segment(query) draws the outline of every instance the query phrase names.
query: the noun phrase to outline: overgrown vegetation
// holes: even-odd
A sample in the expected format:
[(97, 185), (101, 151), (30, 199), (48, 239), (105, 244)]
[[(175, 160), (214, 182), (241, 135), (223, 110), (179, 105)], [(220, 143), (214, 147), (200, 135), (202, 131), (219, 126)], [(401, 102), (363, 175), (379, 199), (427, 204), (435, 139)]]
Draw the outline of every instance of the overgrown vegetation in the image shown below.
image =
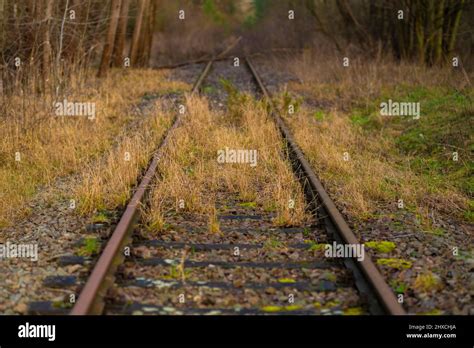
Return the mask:
[[(210, 232), (218, 232), (215, 204), (218, 192), (237, 193), (242, 202), (242, 206), (274, 206), (276, 211), (275, 224), (288, 225), (296, 224), (305, 219), (305, 202), (299, 185), (294, 179), (291, 169), (281, 156), (280, 140), (274, 125), (267, 115), (264, 106), (248, 97), (238, 99), (244, 103), (234, 103), (231, 98), (229, 106), (230, 111), (225, 115), (218, 115), (210, 109), (205, 99), (191, 97), (187, 101), (187, 113), (180, 128), (176, 130), (168, 148), (160, 163), (161, 180), (157, 183), (151, 196), (151, 206), (147, 214), (150, 230), (158, 231), (164, 224), (166, 212), (176, 209), (178, 201), (182, 200), (184, 204), (183, 210), (208, 215)], [(225, 164), (217, 162), (217, 152), (227, 147), (233, 149), (254, 149), (258, 151), (258, 160), (256, 168), (247, 163)], [(294, 209), (289, 206), (289, 199), (295, 200)]]
[[(7, 103), (3, 104), (11, 118), (0, 120), (0, 210), (0, 225), (7, 225), (16, 217), (28, 212), (26, 201), (35, 194), (39, 186), (52, 184), (56, 178), (77, 172), (94, 163), (114, 144), (126, 125), (130, 123), (137, 115), (133, 108), (140, 100), (142, 95), (150, 91), (172, 91), (187, 88), (186, 85), (165, 80), (166, 73), (153, 71), (131, 71), (126, 74), (113, 73), (110, 77), (99, 82), (90, 73), (88, 86), (80, 84), (69, 86), (67, 98), (71, 100), (87, 101), (95, 103), (96, 114), (94, 120), (83, 116), (56, 116), (53, 104), (57, 99), (52, 95), (27, 95), (10, 97)], [(148, 160), (149, 150), (136, 155), (133, 151), (137, 145), (138, 137), (132, 137), (119, 146), (120, 150), (132, 152), (131, 162), (123, 162), (123, 153), (116, 153), (116, 157), (109, 156), (109, 163), (121, 163), (128, 168), (132, 168), (139, 155), (142, 161)], [(71, 195), (81, 207), (90, 206), (85, 210), (90, 211), (92, 205)], [(161, 123), (159, 115), (155, 115), (154, 119), (157, 127), (162, 130), (167, 125)], [(96, 186), (86, 180), (87, 186), (83, 190), (97, 190)], [(122, 178), (120, 172), (113, 175), (117, 181)], [(35, 115), (35, 120), (28, 120), (26, 115)], [(93, 207), (101, 210), (104, 206), (98, 205)], [(136, 88), (130, 89), (130, 84), (134, 84)], [(134, 172), (139, 173), (138, 166)]]
[[(472, 198), (473, 180), (472, 169), (473, 94), (463, 73), (454, 67), (425, 69), (419, 66), (395, 62), (388, 57), (376, 62), (353, 60), (350, 67), (336, 66), (322, 54), (312, 55), (308, 53), (287, 63), (300, 78), (302, 83), (293, 83), (288, 87), (292, 92), (320, 102), (325, 107), (315, 111), (306, 107), (293, 115), (285, 113), (298, 141), (328, 188), (352, 216), (361, 219), (374, 216), (382, 206), (390, 206), (391, 210), (398, 209), (399, 200), (403, 200), (403, 208), (415, 213), (425, 230), (437, 233), (430, 214), (434, 211), (472, 222)], [(380, 104), (390, 99), (396, 101), (420, 103), (420, 118), (397, 116), (386, 117), (380, 114)], [(282, 108), (289, 102), (286, 91), (279, 102)], [(316, 66), (311, 63), (310, 56), (320, 63)]]

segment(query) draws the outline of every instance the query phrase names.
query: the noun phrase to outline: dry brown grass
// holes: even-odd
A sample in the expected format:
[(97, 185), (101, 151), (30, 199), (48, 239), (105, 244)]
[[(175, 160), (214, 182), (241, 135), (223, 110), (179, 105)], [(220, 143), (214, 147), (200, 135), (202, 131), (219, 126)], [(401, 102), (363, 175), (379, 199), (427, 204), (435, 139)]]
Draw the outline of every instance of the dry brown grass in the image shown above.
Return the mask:
[[(389, 205), (395, 208), (399, 199), (403, 199), (405, 207), (416, 209), (435, 209), (450, 214), (456, 214), (467, 208), (467, 198), (448, 185), (432, 186), (409, 169), (408, 158), (401, 157), (394, 149), (393, 139), (373, 135), (369, 137), (359, 129), (353, 126), (348, 118), (343, 114), (334, 111), (323, 121), (313, 120), (311, 111), (303, 109), (299, 115), (286, 119), (290, 126), (299, 144), (328, 190), (336, 197), (338, 202), (354, 217), (365, 218), (376, 212), (378, 208)], [(344, 161), (344, 155), (347, 151), (350, 160)]]
[[(238, 115), (229, 122), (231, 115), (219, 115), (210, 110), (206, 100), (202, 98), (192, 97), (187, 100), (187, 113), (184, 118), (182, 126), (176, 130), (160, 163), (161, 179), (156, 185), (151, 196), (151, 207), (147, 214), (148, 225), (152, 231), (159, 231), (164, 225), (164, 216), (167, 211), (175, 209), (179, 200), (185, 201), (185, 210), (209, 216), (209, 231), (218, 232), (215, 204), (218, 191), (237, 193), (243, 202), (253, 202), (277, 213), (274, 223), (278, 225), (292, 225), (300, 223), (307, 218), (304, 198), (300, 187), (282, 153), (282, 143), (272, 120), (268, 118), (264, 106), (249, 99), (234, 108), (232, 115)], [(227, 147), (233, 149), (253, 149), (258, 151), (258, 163), (256, 168), (244, 163), (237, 164), (217, 163), (217, 152)], [(289, 199), (293, 199), (296, 205), (293, 209), (289, 207)]]
[[(315, 117), (315, 109), (307, 105), (294, 115), (286, 118), (298, 142), (327, 188), (346, 213), (356, 218), (363, 219), (389, 206), (396, 209), (398, 200), (402, 199), (406, 208), (416, 212), (428, 225), (431, 220), (429, 215), (432, 210), (459, 217), (468, 210), (469, 198), (455, 186), (447, 176), (434, 180), (427, 180), (430, 174), (413, 171), (410, 165), (415, 157), (400, 152), (395, 141), (403, 129), (393, 126), (390, 119), (375, 116), (371, 120), (377, 125), (370, 129), (364, 129), (350, 120), (354, 109), (373, 110), (378, 98), (389, 93), (403, 95), (407, 87), (420, 86), (424, 88), (437, 87), (461, 89), (467, 87), (467, 81), (461, 71), (453, 71), (450, 67), (430, 69), (407, 63), (399, 63), (390, 58), (382, 57), (373, 61), (351, 58), (350, 68), (343, 68), (341, 58), (307, 52), (305, 54), (275, 63), (277, 67), (287, 66), (301, 81), (288, 84), (289, 91), (321, 103), (319, 117)], [(349, 161), (343, 160), (346, 151), (350, 157)]]
[[(55, 97), (51, 94), (41, 95), (19, 93), (10, 97), (5, 104), (6, 113), (0, 127), (0, 225), (8, 225), (16, 218), (28, 212), (25, 202), (37, 191), (39, 186), (52, 183), (58, 177), (78, 172), (87, 164), (100, 157), (113, 143), (117, 135), (133, 118), (132, 105), (138, 102), (143, 94), (150, 92), (183, 89), (189, 87), (165, 79), (166, 73), (149, 70), (132, 70), (128, 71), (115, 71), (106, 79), (99, 81), (94, 78), (91, 71), (87, 84), (82, 84), (83, 77), (72, 78), (68, 86), (67, 95)], [(96, 102), (96, 120), (90, 120), (82, 116), (55, 116), (53, 104), (64, 99), (73, 102)], [(15, 162), (15, 152), (21, 153), (21, 162)], [(34, 125), (27, 121), (38, 120)]]
[(96, 211), (111, 210), (125, 205), (129, 199), (132, 193), (131, 187), (135, 184), (146, 166), (166, 130), (171, 124), (173, 118), (170, 114), (155, 113), (141, 125), (141, 133), (125, 136), (117, 146), (107, 152), (102, 160), (84, 169), (79, 184), (75, 187), (73, 197), (78, 200), (79, 213), (84, 214), (89, 214)]
[[(390, 55), (381, 55), (371, 60), (366, 57), (361, 57), (349, 55), (350, 61), (350, 67), (343, 67), (343, 56), (312, 50), (306, 50), (303, 54), (299, 54), (283, 59), (275, 59), (273, 63), (276, 69), (283, 71), (289, 71), (299, 79), (299, 83), (291, 83), (289, 86), (291, 90), (312, 96), (317, 100), (331, 102), (332, 105), (341, 109), (346, 109), (353, 104), (364, 106), (370, 106), (373, 102), (382, 92), (405, 86), (446, 86), (460, 89), (470, 87), (461, 68), (453, 68), (449, 66), (440, 68), (422, 66), (404, 61), (397, 61)], [(468, 74), (469, 81), (474, 82), (474, 72)]]

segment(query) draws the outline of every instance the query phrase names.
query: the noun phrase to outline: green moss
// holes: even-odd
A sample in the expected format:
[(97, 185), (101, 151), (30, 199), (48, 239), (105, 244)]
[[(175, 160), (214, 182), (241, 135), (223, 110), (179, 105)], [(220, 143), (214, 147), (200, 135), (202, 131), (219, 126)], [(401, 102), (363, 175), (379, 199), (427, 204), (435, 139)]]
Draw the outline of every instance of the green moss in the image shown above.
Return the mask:
[(359, 110), (355, 110), (350, 117), (350, 119), (353, 125), (359, 126), (367, 130), (369, 129), (373, 129), (378, 128), (379, 124), (376, 120), (378, 120), (372, 114)]
[(110, 219), (109, 214), (107, 211), (98, 211), (92, 218), (92, 223), (101, 223), (108, 224), (110, 223)]
[(377, 260), (377, 264), (401, 270), (402, 269), (408, 269), (412, 267), (412, 262), (407, 260), (402, 259), (388, 258), (381, 258)]
[(314, 302), (313, 305), (315, 308), (320, 309), (329, 309), (340, 306), (341, 302), (338, 300), (332, 300), (334, 301), (329, 301), (323, 304), (322, 304), (319, 302)]
[(325, 272), (322, 277), (324, 279), (332, 282), (336, 282), (337, 278), (336, 274), (332, 272)]
[(296, 281), (294, 279), (290, 278), (279, 278), (278, 281), (280, 283), (295, 283)]
[(369, 241), (364, 243), (364, 245), (380, 253), (388, 253), (392, 251), (396, 248), (396, 244), (390, 241)]
[(390, 285), (394, 291), (398, 294), (403, 294), (407, 291), (408, 287), (408, 285), (403, 282), (395, 280), (390, 281)]
[(68, 309), (73, 307), (73, 304), (69, 302), (59, 301), (55, 301), (53, 302), (52, 303), (52, 307), (59, 309)]
[(317, 112), (316, 110), (313, 114), (314, 119), (318, 121), (323, 121), (325, 117), (325, 113), (323, 111), (319, 110)]
[(442, 315), (443, 313), (443, 311), (439, 309), (432, 309), (431, 311), (423, 312), (416, 313), (416, 315)]
[(98, 254), (98, 253), (100, 249), (100, 242), (98, 238), (94, 237), (86, 237), (83, 242), (81, 248), (79, 249), (77, 255), (86, 257)]
[(324, 250), (327, 244), (323, 243), (319, 243), (311, 242), (312, 243), (307, 243), (311, 245), (310, 246), (308, 250), (313, 251), (319, 251)]
[(347, 308), (343, 310), (343, 314), (346, 315), (360, 315), (364, 314), (364, 310), (360, 307), (350, 307), (352, 308)]
[(286, 245), (282, 242), (275, 239), (268, 239), (264, 244), (264, 248), (269, 249), (283, 249), (285, 246)]
[(302, 306), (300, 305), (288, 305), (290, 306), (285, 306), (284, 310), (285, 309), (287, 311), (293, 311), (302, 309)]
[(262, 311), (267, 312), (278, 312), (283, 310), (283, 307), (277, 306), (265, 306), (261, 308)]
[(444, 236), (445, 234), (445, 230), (439, 227), (435, 227), (437, 228), (429, 228), (426, 232), (439, 236)]
[(239, 203), (239, 206), (246, 208), (255, 208), (257, 207), (257, 203), (255, 202), (242, 202), (244, 203)]
[(228, 210), (229, 210), (230, 207), (226, 205), (224, 205), (220, 207), (219, 210), (220, 212), (224, 212)]
[(178, 279), (187, 278), (188, 276), (191, 272), (191, 270), (187, 269), (182, 269), (180, 265), (171, 265), (170, 268), (169, 275), (162, 278), (171, 279)]
[(311, 233), (310, 229), (305, 227), (306, 228), (304, 228), (302, 233), (305, 238), (307, 238), (311, 236)]
[(269, 212), (275, 212), (277, 210), (277, 206), (275, 202), (268, 202), (266, 203), (265, 203), (264, 207), (264, 211)]
[(298, 305), (294, 305), (282, 306), (268, 305), (270, 306), (265, 306), (261, 308), (262, 311), (267, 312), (274, 312), (289, 311), (293, 311), (302, 309), (302, 306)]
[(203, 93), (208, 94), (212, 94), (216, 92), (216, 88), (213, 86), (207, 85), (209, 86), (206, 86), (202, 89)]
[(285, 91), (281, 96), (281, 100), (280, 101), (282, 114), (284, 115), (288, 114), (289, 109), (290, 105), (293, 106), (294, 115), (295, 114), (299, 111), (303, 100), (302, 98), (296, 97), (289, 93), (289, 92)]

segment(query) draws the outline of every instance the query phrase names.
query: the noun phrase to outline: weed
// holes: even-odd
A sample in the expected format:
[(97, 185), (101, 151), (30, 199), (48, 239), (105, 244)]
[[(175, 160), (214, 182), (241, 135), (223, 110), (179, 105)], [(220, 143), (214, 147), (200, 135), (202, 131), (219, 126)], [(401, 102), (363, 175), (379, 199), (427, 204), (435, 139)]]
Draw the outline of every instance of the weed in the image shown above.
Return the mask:
[(442, 285), (440, 277), (436, 275), (431, 272), (427, 272), (427, 273), (417, 275), (413, 285), (413, 289), (414, 289), (421, 292), (429, 292), (434, 290), (438, 290), (442, 288)]
[(246, 208), (253, 209), (257, 207), (257, 203), (255, 202), (245, 202), (243, 203), (239, 203), (239, 206)]
[(109, 224), (110, 222), (110, 220), (107, 214), (107, 212), (102, 211), (100, 212), (99, 212), (93, 216), (92, 221), (94, 223), (100, 223)]
[(377, 264), (400, 270), (404, 269), (408, 269), (412, 267), (412, 262), (407, 260), (402, 259), (386, 258), (381, 258), (377, 260)]
[(285, 248), (285, 244), (282, 242), (272, 238), (269, 239), (264, 242), (264, 248), (272, 250), (280, 250)]
[(395, 280), (392, 280), (390, 283), (391, 286), (397, 294), (402, 294), (406, 293), (407, 289), (408, 289), (408, 285), (403, 282)]
[(386, 241), (369, 241), (364, 243), (364, 245), (380, 253), (388, 253), (392, 251), (396, 248), (396, 246), (394, 242)]
[(313, 241), (305, 241), (305, 243), (309, 244), (309, 249), (307, 250), (314, 251), (319, 251), (324, 250), (327, 244), (323, 243), (317, 243)]
[(360, 315), (364, 314), (364, 312), (363, 308), (359, 307), (350, 307), (352, 308), (347, 308), (343, 310), (343, 314), (346, 315)]
[(99, 239), (95, 237), (86, 237), (83, 242), (83, 244), (77, 253), (79, 256), (83, 256), (87, 257), (98, 254), (100, 250), (101, 245)]

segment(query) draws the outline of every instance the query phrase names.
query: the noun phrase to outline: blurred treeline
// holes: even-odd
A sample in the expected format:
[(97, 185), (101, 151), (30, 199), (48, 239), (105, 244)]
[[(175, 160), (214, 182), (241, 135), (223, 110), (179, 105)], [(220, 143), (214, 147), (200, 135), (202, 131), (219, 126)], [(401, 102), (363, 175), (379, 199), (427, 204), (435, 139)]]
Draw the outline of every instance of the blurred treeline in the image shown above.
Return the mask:
[[(96, 67), (103, 77), (111, 66), (155, 66), (212, 56), (231, 48), (235, 51), (259, 52), (282, 49), (296, 49), (329, 47), (342, 54), (351, 50), (366, 55), (378, 54), (382, 51), (391, 53), (398, 58), (428, 65), (448, 63), (455, 54), (468, 66), (472, 59), (474, 48), (474, 0), (84, 0), (0, 0), (0, 93), (25, 83), (33, 86), (38, 92), (47, 89), (48, 81), (57, 87), (74, 71)], [(294, 11), (294, 19), (289, 19), (290, 11)]]

